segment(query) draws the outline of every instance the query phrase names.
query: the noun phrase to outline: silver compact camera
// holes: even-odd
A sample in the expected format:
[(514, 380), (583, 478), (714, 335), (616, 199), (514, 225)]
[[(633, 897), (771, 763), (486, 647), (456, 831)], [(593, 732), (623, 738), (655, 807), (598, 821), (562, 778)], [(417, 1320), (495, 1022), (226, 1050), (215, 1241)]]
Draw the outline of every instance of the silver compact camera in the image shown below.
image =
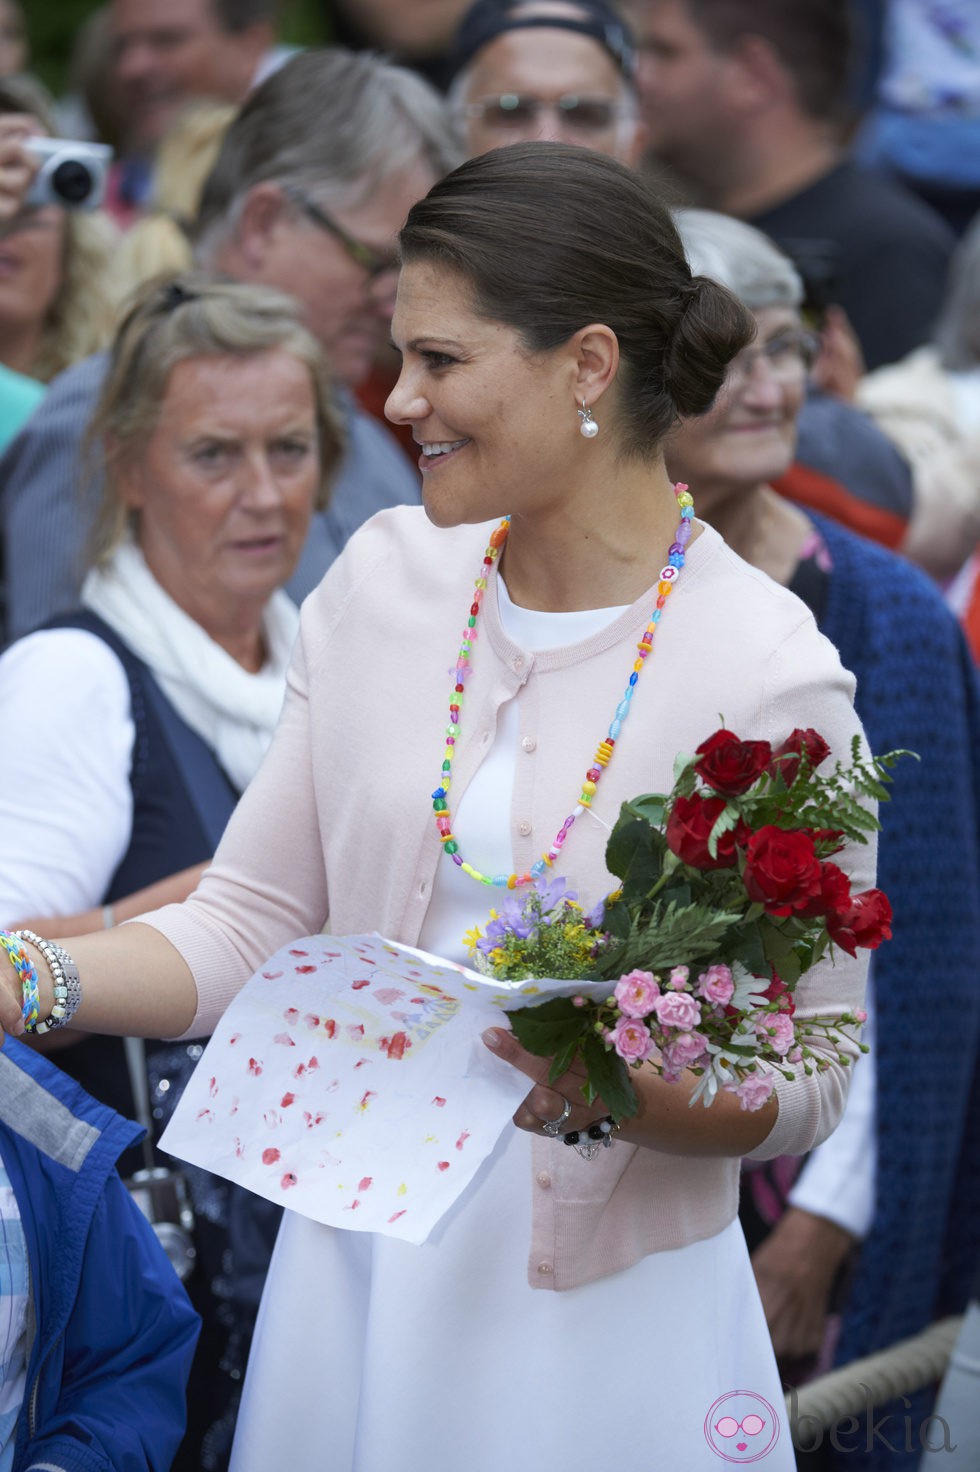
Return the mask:
[(184, 1282), (192, 1273), (196, 1258), (193, 1236), (195, 1220), (186, 1180), (182, 1174), (164, 1167), (137, 1170), (124, 1184), (137, 1205), (150, 1224), (180, 1280)]
[(101, 204), (105, 194), (107, 174), (113, 151), (106, 145), (66, 139), (33, 136), (23, 141), (25, 149), (41, 161), (41, 166), (24, 201), (25, 207), (57, 206), (73, 210), (94, 210)]

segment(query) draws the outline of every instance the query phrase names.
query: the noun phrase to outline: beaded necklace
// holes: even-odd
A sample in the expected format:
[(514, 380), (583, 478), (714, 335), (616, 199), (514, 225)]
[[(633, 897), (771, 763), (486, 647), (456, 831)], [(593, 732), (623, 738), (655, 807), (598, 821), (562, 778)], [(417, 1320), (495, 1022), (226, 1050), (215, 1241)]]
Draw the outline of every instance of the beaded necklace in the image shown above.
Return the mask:
[(487, 876), (464, 860), (452, 830), (452, 819), (447, 799), (460, 723), (460, 715), (474, 634), (490, 571), (505, 547), (511, 519), (506, 516), (491, 534), (474, 587), (473, 599), (456, 662), (440, 782), (432, 796), (436, 825), (444, 851), (463, 872), (484, 885), (512, 889), (535, 882), (555, 863), (577, 817), (590, 807), (603, 771), (611, 760), (622, 723), (629, 713), (631, 700), (645, 661), (651, 651), (653, 636), (671, 590), (685, 563), (685, 550), (692, 533), (693, 499), (683, 482), (673, 487), (682, 516), (669, 551), (668, 564), (660, 570), (655, 607), (637, 647), (637, 654), (624, 695), (618, 706), (605, 738), (599, 743), (585, 777), (577, 804), (559, 829), (549, 849), (523, 874)]

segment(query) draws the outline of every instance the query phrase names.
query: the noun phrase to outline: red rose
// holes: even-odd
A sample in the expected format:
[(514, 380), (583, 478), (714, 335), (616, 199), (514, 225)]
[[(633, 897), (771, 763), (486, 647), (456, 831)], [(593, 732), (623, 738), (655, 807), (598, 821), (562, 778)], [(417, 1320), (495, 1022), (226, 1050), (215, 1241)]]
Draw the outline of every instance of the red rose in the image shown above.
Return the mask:
[(876, 949), (883, 940), (891, 939), (892, 909), (886, 895), (878, 889), (870, 889), (851, 897), (850, 903), (841, 909), (827, 915), (827, 928), (832, 941), (854, 957), (857, 947)]
[(686, 797), (680, 796), (675, 800), (668, 819), (665, 834), (667, 845), (684, 863), (701, 870), (734, 866), (736, 844), (744, 839), (748, 831), (741, 821), (735, 829), (727, 831), (719, 838), (715, 857), (710, 856), (708, 840), (715, 822), (726, 806), (725, 799), (718, 797), (705, 798), (697, 794)]
[(812, 837), (807, 832), (783, 830), (767, 824), (752, 835), (746, 850), (746, 864), (743, 877), (746, 889), (751, 899), (763, 904), (768, 914), (786, 916), (806, 908), (821, 892), (821, 866), (816, 856)]
[(695, 764), (695, 771), (710, 788), (719, 793), (734, 797), (744, 793), (766, 769), (772, 757), (772, 749), (767, 741), (742, 741), (732, 732), (723, 728), (718, 730), (697, 748), (696, 754), (702, 759)]
[(797, 908), (797, 913), (804, 917), (809, 918), (824, 914), (838, 913), (847, 908), (851, 900), (850, 882), (848, 876), (837, 866), (830, 862), (821, 862), (820, 867), (820, 891), (807, 906)]
[(795, 728), (788, 738), (774, 750), (770, 771), (780, 772), (787, 786), (791, 786), (797, 776), (800, 764), (800, 757), (805, 754), (811, 769), (816, 769), (830, 753), (830, 747), (821, 734), (811, 728)]

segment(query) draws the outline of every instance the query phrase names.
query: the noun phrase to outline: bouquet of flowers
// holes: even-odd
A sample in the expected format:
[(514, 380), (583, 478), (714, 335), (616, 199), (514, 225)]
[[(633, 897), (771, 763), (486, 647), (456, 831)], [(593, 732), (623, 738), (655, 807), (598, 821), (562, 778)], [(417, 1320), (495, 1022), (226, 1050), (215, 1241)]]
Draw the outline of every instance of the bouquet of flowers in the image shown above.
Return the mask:
[(552, 1082), (580, 1058), (586, 1073), (585, 1098), (601, 1097), (617, 1121), (638, 1109), (629, 1071), (651, 1065), (669, 1082), (690, 1070), (700, 1079), (691, 1098), (710, 1106), (720, 1089), (736, 1093), (744, 1109), (758, 1109), (771, 1096), (777, 1070), (792, 1078), (791, 1064), (808, 1074), (829, 1064), (809, 1046), (815, 1036), (826, 1039), (844, 1064), (843, 1038), (853, 1040), (867, 1015), (861, 1011), (797, 1023), (793, 993), (801, 976), (835, 945), (854, 956), (858, 947), (872, 949), (890, 936), (891, 906), (878, 888), (852, 894), (849, 878), (832, 860), (847, 841), (865, 842), (879, 823), (864, 799), (886, 800), (889, 769), (904, 752), (865, 758), (855, 737), (849, 764), (818, 773), (831, 751), (815, 730), (797, 730), (775, 751), (766, 741), (742, 740), (722, 726), (690, 756), (676, 759), (674, 789), (625, 802), (606, 849), (606, 866), (622, 883), (591, 916), (559, 879), (509, 897), (466, 941), (477, 969), (502, 981), (530, 976), (612, 983), (608, 995), (563, 997), (509, 1012), (513, 1032), (530, 1053), (552, 1058)]

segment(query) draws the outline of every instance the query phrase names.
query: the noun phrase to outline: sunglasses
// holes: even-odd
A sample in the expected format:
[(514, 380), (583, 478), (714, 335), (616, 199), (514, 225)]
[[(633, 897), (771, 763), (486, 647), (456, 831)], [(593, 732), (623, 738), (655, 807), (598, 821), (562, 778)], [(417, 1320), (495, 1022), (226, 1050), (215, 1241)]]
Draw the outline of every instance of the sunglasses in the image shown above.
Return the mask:
[(509, 93), (480, 100), (467, 105), (463, 110), (466, 118), (483, 121), (487, 126), (504, 131), (518, 131), (536, 126), (542, 113), (549, 113), (572, 131), (587, 135), (608, 130), (624, 112), (618, 101), (603, 97), (566, 94), (550, 102), (534, 96)]
[(364, 270), (369, 281), (399, 268), (396, 254), (381, 251), (357, 239), (349, 232), (330, 214), (312, 200), (299, 186), (283, 185), (283, 193), (308, 219), (334, 238), (341, 246), (348, 258)]

